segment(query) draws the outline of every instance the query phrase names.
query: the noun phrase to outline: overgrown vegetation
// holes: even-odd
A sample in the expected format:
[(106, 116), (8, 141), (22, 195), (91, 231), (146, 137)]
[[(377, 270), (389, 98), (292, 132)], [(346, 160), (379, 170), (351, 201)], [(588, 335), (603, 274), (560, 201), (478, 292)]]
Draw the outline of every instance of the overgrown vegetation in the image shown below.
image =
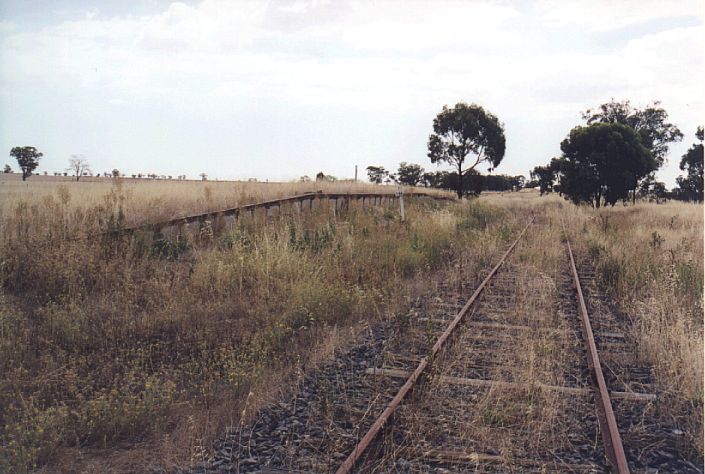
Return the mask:
[[(137, 233), (133, 239), (72, 240), (77, 228), (108, 229), (126, 225), (137, 206), (129, 188), (116, 184), (101, 198), (78, 206), (72, 188), (58, 186), (53, 194), (28, 202), (18, 198), (3, 215), (0, 248), (0, 442), (3, 446), (0, 469), (23, 471), (46, 463), (74, 465), (77, 451), (143, 445), (161, 464), (190, 462), (227, 426), (268, 401), (299, 369), (338, 347), (360, 323), (386, 318), (404, 304), (403, 295), (429, 288), (437, 269), (450, 262), (459, 265), (464, 275), (480, 277), (534, 212), (551, 222), (564, 219), (577, 238), (578, 253), (595, 261), (601, 283), (632, 322), (629, 330), (639, 342), (642, 356), (652, 365), (663, 396), (661, 412), (687, 428), (693, 446), (701, 445), (702, 409), (702, 291), (703, 285), (702, 206), (677, 203), (565, 212), (566, 203), (558, 198), (531, 200), (523, 192), (452, 204), (411, 200), (407, 205), (407, 222), (399, 222), (396, 208), (351, 206), (335, 213), (327, 206), (300, 213), (287, 208), (273, 217), (246, 216), (230, 227), (211, 221), (180, 235), (172, 231)], [(221, 198), (202, 183), (202, 210)], [(551, 252), (550, 267), (560, 272), (560, 252)], [(546, 251), (531, 257), (546, 260)]]
[[(0, 221), (13, 216), (18, 205), (26, 206), (34, 213), (39, 212), (47, 199), (61, 202), (65, 210), (63, 214), (71, 232), (91, 231), (90, 227), (98, 222), (94, 219), (83, 219), (105, 204), (106, 196), (112, 195), (116, 189), (120, 189), (120, 204), (126, 226), (162, 221), (182, 216), (218, 210), (305, 193), (320, 191), (347, 192), (393, 192), (395, 188), (380, 188), (370, 184), (350, 181), (326, 182), (328, 181), (277, 183), (218, 181), (189, 181), (121, 178), (117, 179), (86, 177), (77, 182), (70, 177), (56, 177), (34, 176), (30, 187), (21, 182), (19, 174), (0, 174)], [(418, 191), (443, 195), (449, 194), (440, 190), (423, 188)], [(0, 225), (0, 234), (5, 233), (5, 227)]]
[(590, 215), (589, 225), (583, 227), (587, 234), (585, 251), (595, 263), (599, 282), (631, 322), (630, 330), (638, 344), (639, 356), (654, 368), (654, 377), (661, 396), (659, 401), (660, 413), (678, 426), (686, 427), (690, 445), (702, 455), (703, 395), (703, 206), (673, 202), (662, 206), (639, 204), (632, 208), (614, 208)]
[(433, 202), (408, 204), (407, 222), (401, 223), (394, 208), (355, 208), (333, 214), (328, 207), (300, 213), (290, 210), (270, 219), (262, 215), (244, 218), (230, 228), (218, 231), (213, 222), (180, 237), (145, 232), (132, 238), (85, 240), (69, 240), (75, 227), (102, 228), (122, 225), (126, 192), (117, 185), (96, 207), (71, 208), (72, 193), (66, 187), (36, 203), (17, 202), (11, 215), (5, 215), (0, 252), (0, 374), (1, 469), (23, 471), (61, 458), (62, 451), (168, 439), (178, 447), (172, 451), (195, 455), (194, 447), (207, 445), (225, 424), (234, 423), (249, 394), (277, 376), (306, 363), (330, 334), (340, 328), (386, 316), (394, 307), (394, 300), (417, 275), (427, 275), (477, 242), (480, 235), (512, 236), (511, 221), (496, 223), (502, 213), (480, 204), (459, 204), (444, 208)]

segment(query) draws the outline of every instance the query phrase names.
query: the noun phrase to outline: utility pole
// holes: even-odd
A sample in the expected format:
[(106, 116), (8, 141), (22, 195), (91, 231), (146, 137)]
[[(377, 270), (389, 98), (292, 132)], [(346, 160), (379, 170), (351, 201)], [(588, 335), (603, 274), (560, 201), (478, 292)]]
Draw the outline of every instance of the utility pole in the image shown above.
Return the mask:
[(400, 211), (401, 221), (405, 221), (405, 214), (403, 196), (403, 187), (398, 185), (398, 189), (395, 194), (398, 196), (400, 205)]
[(354, 181), (357, 182), (358, 171), (358, 167), (356, 164), (355, 166)]

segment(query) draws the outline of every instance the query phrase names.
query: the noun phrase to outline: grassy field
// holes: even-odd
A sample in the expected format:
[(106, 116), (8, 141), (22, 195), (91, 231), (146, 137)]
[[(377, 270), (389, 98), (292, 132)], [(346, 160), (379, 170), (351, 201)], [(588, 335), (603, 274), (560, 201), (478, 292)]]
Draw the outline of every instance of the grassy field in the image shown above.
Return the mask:
[(580, 231), (582, 235), (580, 251), (595, 262), (599, 282), (631, 323), (629, 329), (637, 342), (640, 357), (653, 367), (660, 394), (659, 404), (660, 412), (674, 424), (686, 426), (693, 445), (702, 454), (703, 442), (703, 205), (672, 202), (664, 205), (642, 204), (589, 213), (582, 219)]
[[(258, 214), (218, 233), (207, 223), (189, 239), (146, 238), (76, 241), (63, 239), (81, 226), (106, 226), (110, 219), (136, 223), (319, 189), (370, 189), (370, 185), (305, 183), (287, 184), (151, 181), (66, 182), (33, 176), (28, 182), (0, 182), (0, 375), (0, 470), (97, 470), (128, 471), (136, 466), (183, 464), (197, 458), (226, 425), (235, 424), (282, 391), (299, 371), (320, 361), (351, 339), (363, 324), (389, 318), (420, 293), (431, 291), (438, 269), (449, 264), (461, 265), (465, 273), (479, 276), (533, 214), (564, 220), (580, 252), (596, 261), (599, 279), (622, 310), (628, 314), (648, 360), (656, 366), (659, 382), (674, 406), (666, 416), (692, 416), (692, 437), (702, 442), (702, 289), (703, 281), (702, 206), (675, 203), (594, 210), (574, 207), (558, 197), (539, 198), (535, 193), (495, 194), (464, 202), (446, 203), (415, 199), (407, 204), (407, 222), (400, 222), (397, 207), (351, 208), (334, 214), (324, 207), (300, 214), (286, 209), (272, 219)], [(546, 266), (561, 256), (554, 251)]]
[[(637, 341), (639, 356), (653, 367), (660, 395), (658, 411), (676, 425), (687, 426), (692, 447), (702, 454), (703, 448), (703, 228), (703, 205), (672, 201), (664, 204), (641, 203), (631, 206), (618, 206), (596, 210), (588, 207), (576, 207), (565, 203), (555, 218), (563, 222), (578, 254), (592, 262), (597, 270), (597, 282), (627, 318), (630, 326), (624, 329)], [(480, 202), (505, 207), (525, 198), (517, 194), (503, 194), (479, 198)], [(538, 199), (560, 203), (557, 195)]]
[[(155, 222), (192, 214), (225, 209), (247, 204), (315, 191), (356, 192), (394, 192), (397, 186), (379, 186), (367, 183), (348, 181), (273, 182), (203, 181), (156, 180), (148, 179), (83, 177), (77, 182), (72, 177), (33, 176), (22, 182), (20, 174), (0, 174), (0, 222), (17, 211), (19, 203), (32, 212), (40, 213), (47, 209), (54, 214), (56, 205), (64, 214), (64, 225), (77, 229), (82, 229), (96, 224), (93, 216), (99, 217), (107, 212), (123, 212), (125, 225), (132, 225), (148, 222)], [(454, 194), (428, 188), (418, 188), (423, 192), (453, 196)]]

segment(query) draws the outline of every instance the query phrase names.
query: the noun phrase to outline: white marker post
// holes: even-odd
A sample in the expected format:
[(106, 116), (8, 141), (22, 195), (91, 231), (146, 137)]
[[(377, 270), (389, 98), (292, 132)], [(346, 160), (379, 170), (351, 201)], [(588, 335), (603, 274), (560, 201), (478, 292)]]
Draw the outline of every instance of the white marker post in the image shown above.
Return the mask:
[(399, 199), (400, 207), (401, 221), (405, 221), (405, 214), (403, 196), (403, 187), (398, 185), (398, 189), (395, 194)]

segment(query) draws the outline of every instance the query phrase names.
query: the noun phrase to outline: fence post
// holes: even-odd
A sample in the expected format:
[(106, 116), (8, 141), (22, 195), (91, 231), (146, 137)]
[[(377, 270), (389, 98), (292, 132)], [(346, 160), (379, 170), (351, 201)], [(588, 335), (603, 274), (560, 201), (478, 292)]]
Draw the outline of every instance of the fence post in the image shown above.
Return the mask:
[(404, 202), (403, 195), (404, 195), (402, 186), (399, 186), (397, 192), (395, 193), (398, 197), (399, 199), (400, 209), (401, 221), (405, 221), (405, 215)]

